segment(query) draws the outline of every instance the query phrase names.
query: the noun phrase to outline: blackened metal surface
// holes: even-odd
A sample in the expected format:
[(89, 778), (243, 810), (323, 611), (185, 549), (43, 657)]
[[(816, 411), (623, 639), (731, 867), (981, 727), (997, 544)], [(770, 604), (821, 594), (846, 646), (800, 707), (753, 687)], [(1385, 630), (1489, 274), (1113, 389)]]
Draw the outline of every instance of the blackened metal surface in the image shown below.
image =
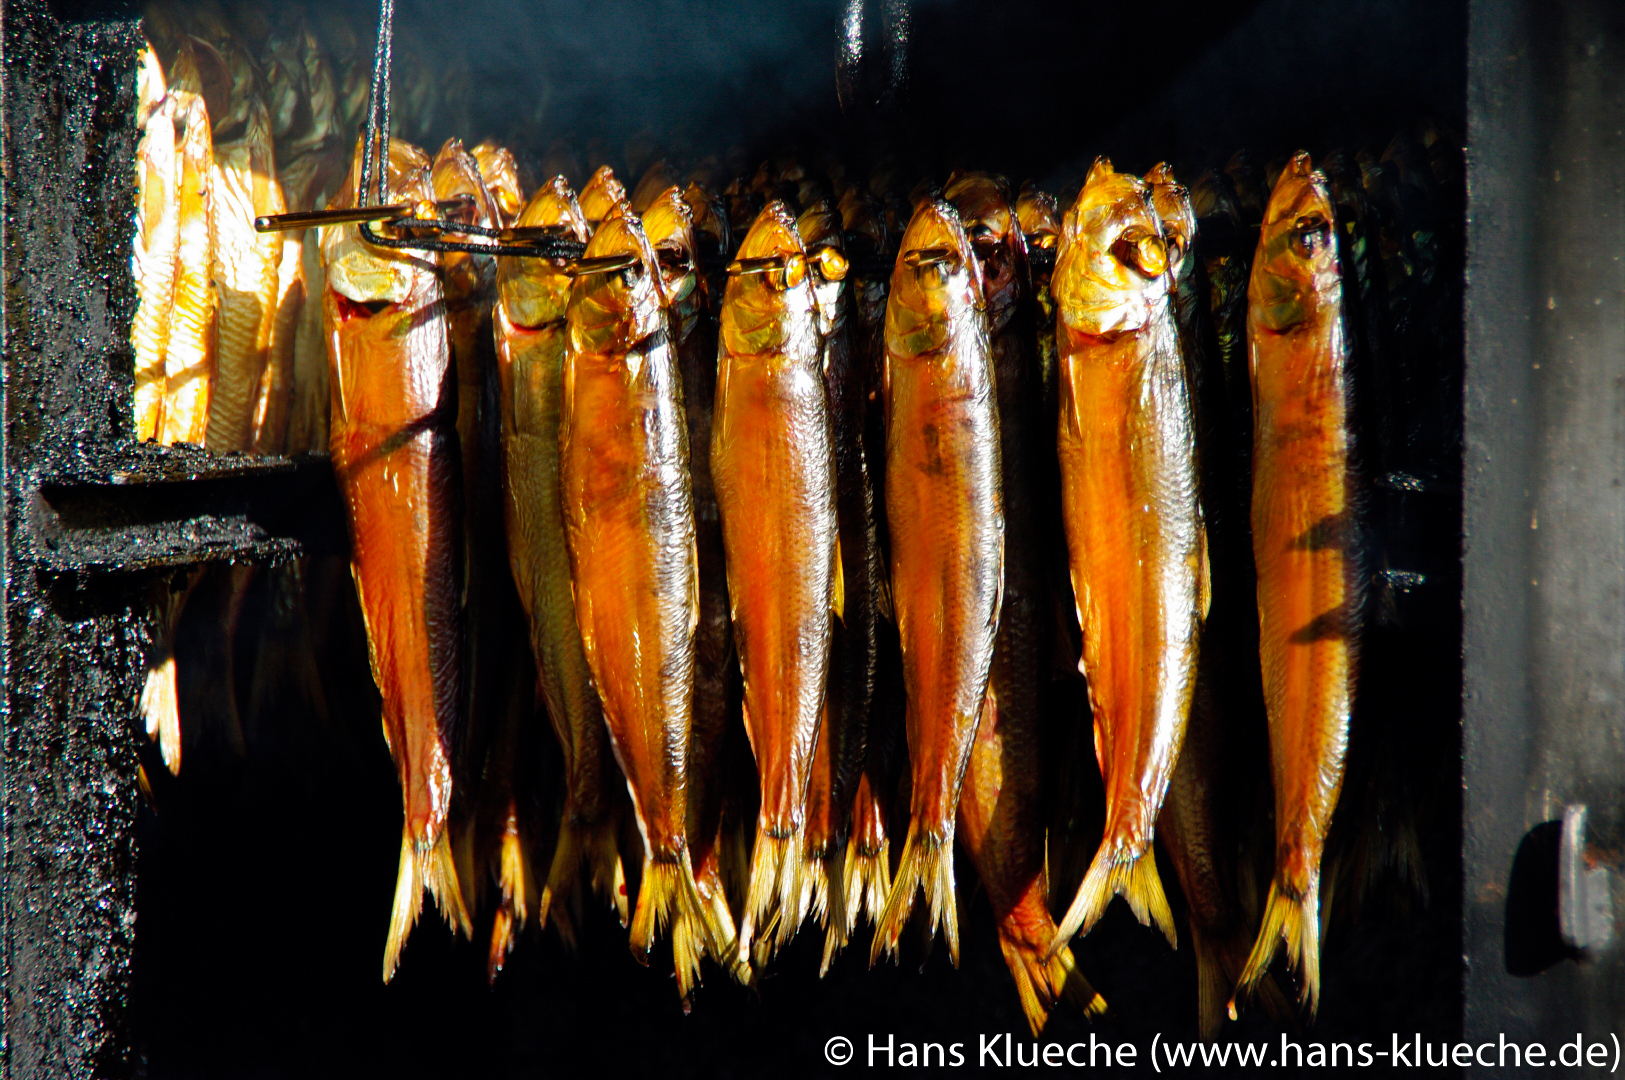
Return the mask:
[(1469, 98), (1471, 198), (1466, 409), (1465, 640), (1465, 862), (1466, 1036), (1471, 1039), (1572, 1040), (1578, 1030), (1605, 1040), (1625, 1011), (1625, 964), (1617, 948), (1582, 965), (1550, 949), (1542, 965), (1520, 944), (1539, 928), (1507, 924), (1530, 917), (1516, 890), (1515, 857), (1533, 831), (1562, 817), (1566, 803), (1587, 804), (1592, 855), (1616, 866), (1625, 842), (1625, 413), (1625, 199), (1625, 10), (1604, 0), (1552, 5), (1521, 0), (1476, 0), (1471, 9)]
[(15, 3), (5, 8), (5, 266), (7, 715), (4, 746), (5, 862), (5, 1066), (8, 1077), (119, 1076), (129, 1072), (128, 1002), (134, 925), (135, 746), (129, 731), (144, 643), (128, 583), (51, 581), (15, 561), (30, 495), (43, 469), (93, 456), (127, 427), (130, 408), (128, 325), (134, 298), (127, 262), (131, 234), (134, 68), (138, 38), (131, 24), (58, 24), (39, 3)]

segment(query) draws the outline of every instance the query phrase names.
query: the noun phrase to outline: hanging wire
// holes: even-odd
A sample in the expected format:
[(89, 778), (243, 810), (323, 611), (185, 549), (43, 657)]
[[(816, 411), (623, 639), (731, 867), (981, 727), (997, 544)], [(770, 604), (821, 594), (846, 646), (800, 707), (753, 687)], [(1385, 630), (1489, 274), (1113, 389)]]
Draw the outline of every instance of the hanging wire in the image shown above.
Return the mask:
[[(417, 216), (420, 208), (408, 203), (390, 203), (388, 188), (390, 148), (393, 24), (394, 0), (380, 0), (379, 25), (363, 140), (361, 168), (357, 190), (358, 206), (353, 209), (313, 211), (256, 218), (254, 227), (261, 232), (327, 225), (357, 224), (362, 238), (368, 243), (389, 249), (557, 259), (580, 259), (586, 246), (552, 228), (492, 228), (439, 215), (472, 209), (473, 201), (466, 196), (434, 203), (436, 216)], [(449, 234), (484, 238), (484, 243), (443, 239)], [(372, 227), (377, 221), (400, 235), (383, 235)], [(377, 172), (375, 188), (372, 177), (375, 165)]]

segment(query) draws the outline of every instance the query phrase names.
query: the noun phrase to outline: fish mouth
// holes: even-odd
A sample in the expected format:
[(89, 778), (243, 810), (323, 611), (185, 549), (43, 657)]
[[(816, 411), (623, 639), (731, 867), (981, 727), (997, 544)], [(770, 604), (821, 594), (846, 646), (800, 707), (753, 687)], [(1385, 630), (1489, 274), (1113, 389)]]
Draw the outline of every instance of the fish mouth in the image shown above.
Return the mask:
[(368, 320), (389, 310), (395, 306), (391, 301), (383, 300), (359, 301), (352, 299), (336, 289), (331, 289), (341, 325), (360, 320)]

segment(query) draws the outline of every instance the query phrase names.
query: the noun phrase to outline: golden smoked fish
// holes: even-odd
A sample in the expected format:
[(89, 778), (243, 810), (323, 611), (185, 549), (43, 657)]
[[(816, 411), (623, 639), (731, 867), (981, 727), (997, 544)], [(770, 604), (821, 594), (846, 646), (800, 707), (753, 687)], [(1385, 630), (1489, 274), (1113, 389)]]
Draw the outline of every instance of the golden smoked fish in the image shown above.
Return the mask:
[[(695, 662), (689, 748), (688, 832), (696, 882), (714, 941), (730, 946), (736, 939), (736, 930), (725, 883), (731, 873), (749, 873), (743, 868), (724, 864), (740, 860), (724, 826), (729, 780), (729, 730), (737, 684), (722, 529), (710, 467), (710, 444), (716, 376), (717, 330), (707, 286), (700, 273), (692, 207), (674, 185), (650, 199), (642, 220), (659, 262), (667, 328), (682, 384), (695, 518), (699, 584), (699, 616), (695, 634)], [(750, 969), (739, 963), (736, 951), (714, 957), (743, 981), (750, 981)]]
[[(1039, 727), (1001, 709), (996, 695), (990, 691), (976, 735), (962, 787), (957, 816), (958, 839), (965, 845), (993, 909), (1000, 948), (1015, 983), (1022, 1007), (1035, 1037), (1042, 1031), (1052, 1011), (1064, 999), (1073, 1001), (1089, 1018), (1106, 1014), (1108, 1006), (1077, 968), (1071, 950), (1064, 946), (1051, 958), (1046, 957), (1056, 929), (1049, 908), (1042, 781), (1044, 767)], [(994, 666), (996, 672), (1009, 639), (1002, 632)]]
[[(877, 672), (870, 717), (866, 725), (864, 763), (854, 791), (847, 865), (844, 874), (848, 918), (854, 924), (861, 914), (878, 921), (891, 888), (889, 827), (898, 768), (898, 746), (903, 728), (900, 659), (890, 603), (884, 482), (886, 450), (884, 404), (881, 394), (885, 350), (884, 325), (890, 282), (887, 274), (851, 274), (850, 292), (853, 322), (849, 342), (863, 397), (862, 443), (873, 495), (880, 566), (878, 580)], [(885, 256), (893, 250), (881, 205), (857, 184), (844, 191), (839, 204), (844, 239), (849, 237), (850, 255)]]
[(878, 660), (879, 593), (882, 574), (874, 493), (863, 442), (867, 408), (866, 381), (852, 345), (850, 284), (839, 213), (823, 199), (802, 213), (796, 224), (807, 254), (817, 307), (824, 383), (830, 410), (835, 461), (836, 513), (840, 550), (842, 613), (832, 626), (831, 658), (826, 704), (807, 794), (801, 915), (814, 914), (826, 929), (821, 975), (826, 971), (855, 928), (856, 904), (848, 904), (849, 841), (854, 800), (865, 759), (868, 718), (873, 703)]
[(214, 241), (214, 168), (209, 114), (201, 94), (172, 90), (179, 141), (178, 233), (174, 295), (164, 359), (165, 397), (159, 427), (159, 441), (165, 444), (184, 443), (204, 445), (216, 368), (216, 332), (220, 303), (213, 283)]
[(174, 299), (179, 221), (179, 165), (176, 154), (175, 100), (168, 95), (162, 69), (150, 44), (142, 49), (138, 74), (138, 125), (143, 133), (137, 148), (137, 189), (136, 232), (131, 270), (138, 289), (138, 305), (131, 329), (135, 355), (134, 392), (136, 440), (144, 442), (157, 436), (165, 392), (165, 355)]
[[(500, 394), (504, 506), (510, 566), (528, 622), (542, 698), (564, 755), (564, 796), (557, 843), (538, 912), (542, 919), (554, 912), (562, 933), (570, 933), (567, 911), (579, 911), (583, 862), (593, 890), (618, 911), (623, 927), (628, 917), (624, 874), (616, 842), (617, 823), (611, 813), (615, 787), (621, 783), (576, 621), (560, 484), (560, 425), (566, 337), (565, 314), (571, 283), (566, 267), (556, 260), (511, 257), (498, 263), (495, 335)], [(558, 227), (565, 236), (585, 242), (588, 227), (562, 175), (539, 187), (516, 221), (523, 227)], [(517, 827), (503, 832), (500, 917), (519, 930), (536, 898), (529, 891), (528, 854), (518, 843), (517, 808), (510, 806), (508, 816)]]
[(912, 772), (911, 821), (892, 887), (873, 939), (871, 962), (895, 950), (920, 888), (930, 904), (929, 931), (943, 930), (954, 965), (958, 963), (958, 925), (952, 865), (956, 810), (987, 687), (1002, 598), (1004, 538), (998, 415), (985, 302), (977, 259), (958, 213), (947, 203), (928, 199), (918, 207), (903, 234), (885, 316), (886, 508), (891, 540), (891, 594), (901, 645), (907, 737)]
[[(1037, 305), (1036, 336), (1040, 379), (1047, 411), (1053, 420), (1058, 392), (1058, 361), (1055, 342), (1056, 309), (1050, 287), (1052, 270), (1039, 271), (1033, 271), (1033, 290)], [(1055, 251), (1061, 233), (1061, 213), (1055, 196), (1024, 183), (1017, 198), (1017, 216), (1029, 250)]]
[(688, 751), (698, 599), (697, 559), (686, 423), (676, 362), (668, 341), (655, 255), (636, 216), (619, 212), (600, 225), (579, 262), (567, 309), (567, 339), (560, 439), (561, 478), (578, 626), (618, 762), (625, 774), (644, 845), (643, 873), (631, 929), (631, 950), (644, 963), (659, 928), (670, 921), (678, 988), (685, 1003), (693, 994), (702, 953), (720, 948), (708, 939), (706, 915), (694, 879), (686, 832)]
[(1123, 895), (1142, 924), (1154, 922), (1173, 944), (1177, 939), (1151, 847), (1156, 822), (1184, 736), (1194, 686), (1200, 626), (1207, 613), (1208, 567), (1198, 485), (1193, 411), (1168, 293), (1168, 250), (1144, 182), (1098, 159), (1065, 219), (1052, 285), (1057, 303), (1061, 393), (1058, 442), (1063, 491), (1062, 506), (1095, 733), (1096, 752), (1107, 795), (1104, 837), (1055, 936), (1052, 952), (1097, 921), (1114, 895)]
[(989, 325), (999, 420), (1001, 483), (1005, 530), (1003, 601), (982, 717), (960, 804), (961, 836), (993, 903), (1002, 949), (1031, 1025), (1036, 1033), (1069, 984), (1091, 1014), (1105, 1009), (1075, 970), (1069, 950), (1046, 956), (1056, 927), (1048, 911), (1040, 753), (1043, 719), (1040, 697), (1053, 649), (1054, 612), (1046, 601), (1053, 591), (1047, 574), (1054, 523), (1044, 482), (1051, 454), (1033, 326), (1035, 312), (1025, 238), (1006, 182), (984, 173), (956, 173), (944, 187), (944, 197), (957, 208), (976, 248)]
[(270, 115), (262, 99), (254, 91), (246, 106), (246, 123), (238, 137), (215, 146), (215, 244), (213, 272), (220, 299), (216, 377), (210, 401), (206, 445), (215, 451), (245, 451), (253, 447), (255, 412), (269, 358), (277, 313), (279, 270), (285, 240), (279, 233), (256, 233), (253, 224), (255, 216), (282, 213), (286, 207), (276, 175)]
[[(384, 981), (390, 980), (428, 888), (447, 920), (467, 935), (471, 932), (445, 828), (452, 787), (450, 745), (461, 707), (460, 551), (462, 512), (454, 407), (455, 375), (446, 332), (443, 294), (432, 254), (370, 246), (354, 225), (324, 229), (322, 253), (328, 287), (323, 302), (333, 390), (329, 440), (333, 465), (346, 506), (351, 540), (351, 568), (366, 626), (372, 673), (382, 699), (384, 730), (402, 789), (404, 814), (399, 870), (383, 964)], [(433, 199), (429, 158), (414, 146), (392, 139), (386, 168), (389, 199), (415, 202)], [(360, 172), (360, 152), (334, 206), (355, 206)]]
[(477, 145), (470, 151), (477, 164), (480, 176), (495, 201), (500, 223), (504, 227), (513, 227), (526, 204), (521, 185), (516, 159), (509, 149), (487, 140)]
[(731, 614), (744, 689), (744, 717), (760, 779), (761, 802), (740, 943), (741, 960), (759, 934), (758, 961), (795, 933), (801, 888), (805, 798), (828, 676), (831, 616), (837, 601), (835, 485), (831, 422), (824, 388), (816, 303), (796, 222), (782, 202), (766, 205), (740, 246), (722, 305), (711, 463), (725, 546)]
[(1301, 976), (1300, 998), (1313, 1011), (1319, 1003), (1319, 868), (1327, 830), (1341, 789), (1357, 667), (1360, 593), (1351, 445), (1348, 341), (1343, 323), (1341, 278), (1333, 232), (1335, 217), (1324, 178), (1302, 151), (1292, 158), (1269, 197), (1249, 287), (1247, 326), (1254, 406), (1252, 526), (1259, 615), (1260, 647), (1275, 799), (1276, 861), (1262, 926), (1237, 990), (1239, 998), (1264, 974), (1282, 941), (1290, 964)]
[[(1254, 652), (1251, 565), (1243, 520), (1232, 509), (1222, 403), (1223, 386), (1216, 383), (1205, 335), (1208, 298), (1197, 267), (1195, 248), (1197, 221), (1190, 194), (1164, 164), (1145, 176), (1168, 248), (1170, 284), (1181, 353), (1198, 416), (1198, 446), (1202, 466), (1204, 515), (1215, 588), (1210, 614), (1203, 627), (1196, 679), (1186, 736), (1157, 826), (1186, 900), (1189, 930), (1197, 968), (1199, 1032), (1204, 1040), (1218, 1037), (1227, 1000), (1245, 964), (1253, 940), (1240, 899), (1237, 841), (1244, 831), (1249, 792), (1263, 782), (1263, 731), (1241, 723), (1255, 714), (1256, 673), (1245, 660), (1247, 651)], [(1292, 1008), (1268, 977), (1261, 988), (1270, 1016), (1285, 1022)]]

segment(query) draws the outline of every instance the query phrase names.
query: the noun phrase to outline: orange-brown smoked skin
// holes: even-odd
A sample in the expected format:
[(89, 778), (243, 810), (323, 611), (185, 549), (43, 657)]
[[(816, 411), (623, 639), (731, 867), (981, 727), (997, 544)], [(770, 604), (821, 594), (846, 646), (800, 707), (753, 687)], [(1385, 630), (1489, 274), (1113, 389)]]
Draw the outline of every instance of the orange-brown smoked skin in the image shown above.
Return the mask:
[(577, 353), (567, 356), (565, 407), (561, 428), (561, 468), (578, 622), (619, 763), (627, 779), (652, 857), (658, 862), (676, 858), (686, 849), (687, 747), (692, 690), (695, 534), (691, 486), (687, 469), (687, 434), (675, 361), (664, 341), (639, 343), (646, 355)]
[[(1146, 852), (1182, 740), (1194, 678), (1198, 612), (1194, 592), (1199, 570), (1184, 559), (1201, 559), (1195, 511), (1194, 440), (1188, 408), (1179, 409), (1183, 387), (1171, 322), (1159, 318), (1143, 330), (1110, 340), (1088, 336), (1058, 324), (1062, 371), (1058, 446), (1063, 478), (1063, 510), (1084, 643), (1084, 662), (1094, 714), (1096, 752), (1106, 789), (1107, 822), (1101, 849), (1129, 857)], [(1142, 353), (1158, 347), (1158, 334), (1166, 336), (1167, 362), (1149, 361)]]
[(324, 298), (324, 323), (334, 370), (330, 446), (333, 464), (348, 511), (352, 549), (351, 565), (365, 615), (373, 676), (382, 697), (385, 734), (400, 777), (410, 835), (421, 844), (434, 841), (444, 825), (451, 782), (448, 748), (460, 707), (460, 573), (462, 516), (454, 401), (455, 387), (438, 282), (431, 276), (414, 275), (414, 289), (404, 302), (373, 315), (329, 289)]
[(1315, 308), (1306, 320), (1284, 333), (1271, 332), (1250, 314), (1248, 330), (1252, 361), (1255, 427), (1252, 526), (1257, 573), (1261, 660), (1270, 736), (1276, 811), (1276, 880), (1301, 897), (1318, 871), (1326, 833), (1341, 785), (1356, 662), (1353, 616), (1357, 599), (1350, 489), (1345, 358), (1338, 307), (1334, 304)]
[(1036, 628), (1032, 619), (1021, 619), (1009, 630), (1001, 618), (1001, 631), (997, 639), (989, 690), (963, 782), (958, 809), (957, 835), (968, 851), (990, 900), (1003, 950), (1025, 956), (1032, 966), (1040, 966), (1057, 929), (1048, 907), (1044, 844), (1045, 833), (1039, 715), (1000, 709), (996, 691), (1008, 670), (1030, 667), (1021, 654), (1033, 651), (1034, 641), (1018, 639)]
[(907, 701), (906, 730), (913, 777), (911, 809), (920, 833), (940, 840), (950, 836), (960, 787), (982, 706), (998, 618), (1002, 579), (1003, 533), (998, 429), (992, 371), (986, 335), (955, 326), (942, 351), (905, 359), (890, 355), (887, 397), (887, 514), (890, 528), (893, 600), (901, 644)]

